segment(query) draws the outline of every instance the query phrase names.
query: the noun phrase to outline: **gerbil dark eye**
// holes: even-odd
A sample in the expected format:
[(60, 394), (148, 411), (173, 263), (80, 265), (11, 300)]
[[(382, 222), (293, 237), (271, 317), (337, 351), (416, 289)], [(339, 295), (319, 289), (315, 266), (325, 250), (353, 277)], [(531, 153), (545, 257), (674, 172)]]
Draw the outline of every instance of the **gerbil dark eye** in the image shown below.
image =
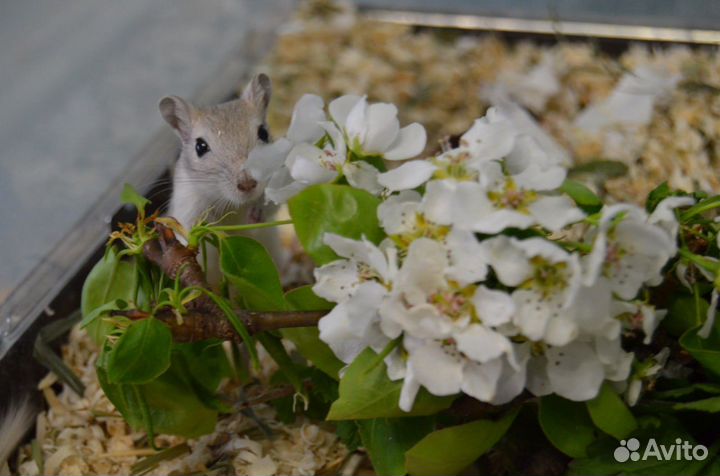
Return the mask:
[(260, 125), (258, 129), (258, 138), (263, 142), (267, 143), (269, 140), (269, 134), (267, 129), (264, 125)]
[(197, 138), (196, 140), (195, 149), (198, 157), (200, 158), (204, 156), (210, 149), (208, 145), (204, 139), (202, 138)]

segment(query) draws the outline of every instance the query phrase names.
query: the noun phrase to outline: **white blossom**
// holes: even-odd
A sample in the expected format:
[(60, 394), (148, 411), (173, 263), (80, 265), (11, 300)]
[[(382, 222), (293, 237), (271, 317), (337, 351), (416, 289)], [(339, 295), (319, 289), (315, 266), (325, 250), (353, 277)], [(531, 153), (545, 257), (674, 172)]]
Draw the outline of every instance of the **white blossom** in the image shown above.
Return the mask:
[[(387, 237), (380, 246), (327, 233), (324, 241), (342, 258), (316, 269), (315, 293), (339, 304), (320, 323), (320, 336), (345, 363), (350, 363), (365, 347), (379, 352), (393, 340), (400, 344), (385, 359), (389, 379), (403, 379), (399, 407), (409, 412), (421, 387), (437, 397), (462, 393), (493, 404), (508, 403), (526, 388), (537, 395), (556, 394), (577, 402), (594, 398), (605, 381), (625, 385), (635, 356), (623, 349), (621, 339), (625, 328), (642, 330), (647, 345), (665, 312), (643, 301), (634, 300), (642, 287), (658, 284), (662, 268), (677, 251), (675, 209), (695, 202), (689, 197), (671, 197), (661, 202), (650, 216), (638, 207), (626, 204), (605, 206), (599, 216), (586, 219), (589, 239), (586, 243), (563, 242), (563, 235), (553, 235), (586, 218), (569, 197), (557, 192), (567, 173), (560, 156), (549, 153), (494, 108), (461, 137), (459, 146), (429, 159), (410, 161), (393, 170), (377, 175), (374, 184), (385, 188), (376, 216)], [(334, 123), (320, 123), (329, 140), (318, 145), (350, 143), (348, 155), (332, 158), (337, 176), (344, 174), (352, 186), (357, 186), (346, 164), (362, 164), (349, 156), (393, 155), (393, 144), (401, 134), (394, 107), (368, 104), (363, 97), (345, 96), (332, 102), (329, 109)], [(323, 149), (294, 146), (310, 164), (318, 165)], [(295, 174), (289, 167), (294, 180), (308, 180), (314, 171), (309, 163)], [(531, 229), (523, 240), (508, 235), (507, 230)], [(711, 306), (714, 318), (717, 292)], [(710, 313), (705, 327), (712, 326)]]
[(643, 284), (658, 284), (662, 278), (660, 272), (664, 265), (676, 252), (675, 236), (671, 236), (660, 226), (649, 223), (646, 212), (635, 205), (619, 204), (605, 207), (602, 212), (602, 218), (593, 241), (592, 253), (585, 257), (586, 272), (584, 283), (589, 286), (600, 280), (607, 280), (613, 292), (621, 298), (626, 300), (634, 298)]
[(389, 160), (404, 160), (420, 154), (425, 147), (426, 141), (426, 133), (424, 127), (416, 122), (401, 128), (397, 116), (397, 109), (394, 105), (387, 103), (368, 104), (366, 98), (352, 95), (346, 95), (332, 101), (329, 107), (330, 114), (335, 122), (345, 134), (350, 149), (359, 156), (379, 156)]
[(674, 89), (681, 77), (677, 75), (673, 75), (665, 71), (658, 70), (649, 66), (640, 66), (631, 73), (626, 73), (620, 80), (618, 84), (609, 97), (598, 103), (589, 106), (578, 115), (575, 121), (576, 126), (588, 132), (596, 132), (605, 127), (616, 124), (631, 125), (645, 125), (649, 124), (656, 101), (668, 96)]
[(387, 286), (391, 281), (396, 271), (394, 248), (387, 248), (384, 252), (367, 240), (353, 240), (332, 234), (325, 234), (324, 242), (343, 258), (327, 264), (315, 270), (316, 284), (312, 287), (315, 294), (328, 300), (338, 303), (329, 314), (319, 321), (320, 338), (329, 345), (335, 354), (345, 363), (350, 363), (365, 348), (370, 347), (377, 351), (381, 351), (390, 339), (381, 331), (378, 310), (380, 304), (388, 292)]
[(433, 395), (442, 396), (457, 394), (461, 391), (481, 401), (497, 403), (505, 403), (519, 394), (524, 386), (524, 361), (517, 363), (522, 358), (515, 355), (515, 349), (507, 342), (508, 351), (512, 356), (510, 360), (487, 353), (478, 355), (483, 349), (497, 339), (496, 335), (489, 333), (481, 326), (472, 326), (466, 330), (456, 346), (452, 342), (429, 339), (418, 339), (407, 335), (403, 342), (408, 354), (406, 375), (401, 393), (400, 408), (406, 411), (410, 411), (418, 390), (422, 385)]
[(306, 94), (295, 105), (290, 124), (286, 137), (281, 138), (271, 144), (257, 146), (250, 152), (246, 166), (249, 172), (257, 182), (266, 183), (265, 192), (266, 199), (275, 203), (283, 203), (306, 187), (307, 184), (295, 181), (286, 163), (288, 155), (295, 146), (306, 143), (313, 144), (326, 133), (321, 124), (327, 120), (323, 108), (323, 99), (316, 95)]
[(648, 223), (657, 225), (664, 229), (671, 237), (677, 236), (679, 228), (679, 224), (675, 215), (675, 209), (693, 205), (695, 201), (694, 197), (684, 196), (673, 196), (664, 199), (656, 205), (655, 209), (650, 215), (648, 219)]

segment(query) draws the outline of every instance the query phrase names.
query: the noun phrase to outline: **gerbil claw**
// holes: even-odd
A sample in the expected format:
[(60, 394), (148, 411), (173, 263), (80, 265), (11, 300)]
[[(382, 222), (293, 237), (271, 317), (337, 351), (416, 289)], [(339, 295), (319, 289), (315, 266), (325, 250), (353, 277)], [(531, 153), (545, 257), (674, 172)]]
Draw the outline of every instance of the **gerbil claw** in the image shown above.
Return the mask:
[(263, 211), (262, 207), (258, 206), (252, 206), (248, 212), (248, 222), (254, 224), (262, 222), (264, 218), (263, 215)]

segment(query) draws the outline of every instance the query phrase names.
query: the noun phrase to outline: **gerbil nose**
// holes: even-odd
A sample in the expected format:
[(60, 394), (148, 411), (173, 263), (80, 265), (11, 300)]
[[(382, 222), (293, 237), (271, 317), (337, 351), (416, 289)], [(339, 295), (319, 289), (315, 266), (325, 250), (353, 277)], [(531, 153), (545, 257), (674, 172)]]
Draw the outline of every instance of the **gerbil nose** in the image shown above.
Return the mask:
[(238, 190), (242, 192), (248, 192), (254, 189), (257, 185), (257, 181), (250, 176), (247, 172), (243, 172), (242, 176), (238, 181), (237, 186)]

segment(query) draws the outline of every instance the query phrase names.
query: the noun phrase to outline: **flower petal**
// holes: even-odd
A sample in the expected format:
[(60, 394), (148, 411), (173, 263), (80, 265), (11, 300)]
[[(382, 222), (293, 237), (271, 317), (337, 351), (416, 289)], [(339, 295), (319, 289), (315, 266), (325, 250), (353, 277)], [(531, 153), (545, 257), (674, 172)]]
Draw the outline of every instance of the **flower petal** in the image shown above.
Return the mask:
[(499, 236), (482, 242), (488, 252), (488, 260), (502, 283), (508, 286), (517, 286), (527, 279), (532, 271), (532, 268), (525, 253), (521, 249), (516, 246), (517, 241), (504, 236)]
[(382, 348), (389, 340), (380, 334), (378, 308), (380, 302), (384, 299), (387, 294), (387, 289), (380, 284), (374, 281), (367, 281), (360, 284), (357, 289), (348, 302), (350, 321), (348, 327), (353, 334), (366, 341), (369, 346), (378, 347)]
[(417, 215), (420, 204), (421, 196), (418, 192), (411, 190), (406, 190), (396, 195), (392, 195), (385, 200), (378, 206), (377, 213), (382, 227), (388, 235), (392, 235), (408, 233), (415, 229), (417, 225)]
[(350, 317), (347, 303), (341, 303), (336, 306), (326, 315), (319, 320), (318, 326), (320, 333), (320, 339), (327, 343), (338, 358), (345, 363), (350, 363), (366, 348), (368, 344), (358, 339), (349, 329)]
[(491, 326), (498, 326), (510, 322), (516, 308), (513, 300), (509, 294), (499, 290), (490, 289), (482, 285), (479, 285), (473, 297), (473, 302), (477, 313), (482, 323)]
[(497, 384), (496, 392), (490, 403), (497, 405), (501, 405), (509, 402), (521, 393), (525, 387), (527, 374), (526, 363), (529, 357), (529, 351), (526, 346), (518, 348), (517, 352), (518, 356), (519, 365), (517, 369), (512, 367), (504, 358), (502, 361), (502, 372)]
[(332, 182), (338, 175), (337, 171), (331, 170), (324, 167), (314, 158), (301, 155), (297, 155), (294, 159), (290, 172), (291, 176), (297, 181), (309, 185)]
[(572, 401), (586, 401), (592, 399), (597, 395), (604, 378), (604, 370), (593, 349), (589, 344), (577, 341), (563, 347), (551, 347), (547, 349), (546, 354), (548, 360), (547, 373), (553, 389), (559, 395)]
[(408, 412), (412, 410), (416, 396), (420, 388), (419, 382), (415, 379), (413, 370), (411, 366), (408, 366), (401, 391), (399, 402), (399, 406), (403, 411)]
[(420, 123), (413, 123), (401, 128), (395, 140), (384, 153), (384, 158), (391, 161), (408, 159), (418, 155), (423, 151), (426, 145), (427, 139), (425, 128)]
[(433, 341), (429, 341), (409, 353), (408, 363), (413, 369), (415, 377), (420, 384), (427, 388), (430, 393), (439, 396), (453, 395), (460, 391), (463, 378), (463, 362), (459, 356), (450, 354), (443, 350), (442, 346)]
[(307, 187), (309, 185), (294, 181), (289, 171), (286, 167), (282, 167), (278, 172), (273, 175), (265, 189), (265, 193), (266, 199), (276, 204), (281, 204), (286, 203), (289, 199), (297, 194)]
[(396, 139), (400, 130), (400, 126), (397, 117), (398, 110), (393, 104), (387, 103), (376, 103), (368, 106), (366, 120), (366, 134), (362, 142), (362, 146), (363, 152), (372, 155), (380, 155), (384, 153)]
[(362, 145), (364, 143), (367, 133), (367, 114), (368, 106), (366, 96), (362, 96), (354, 105), (347, 116), (347, 118), (344, 125), (350, 148), (354, 148), (358, 145)]
[(450, 279), (457, 281), (461, 285), (465, 285), (486, 279), (488, 268), (488, 261), (486, 255), (486, 249), (478, 241), (472, 232), (453, 228), (445, 240), (449, 255), (450, 267), (446, 269), (446, 276)]
[(323, 109), (324, 105), (323, 99), (319, 96), (311, 94), (304, 94), (296, 104), (293, 111), (290, 125), (286, 134), (287, 138), (294, 143), (306, 142), (310, 143), (314, 143), (320, 139), (325, 133), (318, 123), (327, 120)]
[(388, 265), (386, 257), (379, 248), (365, 238), (361, 240), (355, 240), (331, 233), (324, 233), (323, 242), (331, 248), (340, 256), (365, 264), (378, 273), (381, 278), (388, 279)]
[(561, 316), (552, 318), (549, 320), (545, 331), (544, 340), (547, 344), (555, 346), (563, 346), (568, 344), (579, 336), (579, 329), (577, 323), (570, 317), (566, 315)]
[(339, 359), (346, 363), (351, 363), (366, 347), (382, 347), (390, 340), (380, 332), (379, 324), (378, 304), (382, 299), (386, 292), (385, 288), (376, 282), (365, 282), (359, 286), (357, 290), (350, 299), (335, 306), (331, 312), (319, 320), (318, 326), (320, 333), (320, 339), (327, 343)]
[(639, 307), (642, 315), (642, 329), (645, 336), (643, 343), (647, 345), (651, 343), (653, 334), (660, 322), (665, 316), (667, 314), (667, 310), (656, 310), (654, 306), (644, 304)]
[(353, 108), (363, 97), (356, 95), (345, 95), (331, 101), (328, 108), (331, 117), (340, 128), (344, 128), (346, 125), (347, 119), (350, 112)]
[(415, 160), (403, 164), (395, 169), (382, 173), (378, 177), (378, 182), (391, 191), (407, 190), (415, 188), (421, 185), (431, 178), (437, 167), (430, 162), (422, 160)]
[(418, 291), (424, 296), (430, 295), (445, 286), (444, 271), (448, 264), (447, 253), (441, 243), (427, 238), (419, 238), (410, 244), (407, 255), (396, 277), (395, 284), (395, 289), (404, 293)]
[(463, 380), (461, 386), (461, 390), (465, 393), (481, 401), (488, 402), (494, 398), (499, 379), (502, 373), (503, 364), (501, 359), (497, 359), (481, 364), (469, 361), (465, 363), (463, 371)]
[(427, 218), (437, 224), (454, 225), (461, 229), (468, 230), (474, 230), (479, 220), (489, 215), (493, 209), (490, 203), (485, 190), (481, 185), (475, 182), (457, 182), (453, 180), (434, 180), (427, 183), (421, 210)]
[(457, 348), (470, 359), (482, 363), (490, 361), (499, 357), (505, 353), (511, 352), (511, 345), (508, 338), (482, 325), (476, 324), (472, 324), (465, 329), (455, 334), (454, 338), (457, 343)]
[(711, 302), (706, 314), (706, 319), (701, 329), (697, 333), (699, 337), (704, 338), (708, 338), (713, 328), (717, 312), (718, 302), (718, 296), (719, 298), (718, 290), (714, 288), (711, 295)]
[(483, 216), (478, 216), (471, 225), (471, 229), (480, 233), (493, 234), (498, 233), (507, 228), (511, 228), (526, 229), (533, 225), (536, 221), (530, 215), (510, 209), (498, 209), (488, 213)]
[(395, 348), (384, 360), (387, 367), (387, 374), (392, 382), (405, 377), (407, 373), (407, 366), (404, 358), (399, 348)]
[(541, 226), (553, 232), (559, 231), (570, 223), (578, 222), (586, 216), (574, 203), (569, 197), (563, 196), (545, 196), (532, 203), (529, 207), (530, 212)]
[(343, 172), (349, 184), (356, 188), (359, 188), (368, 192), (374, 195), (378, 195), (383, 189), (383, 188), (378, 181), (379, 172), (374, 166), (367, 162), (363, 161), (356, 161), (354, 162), (346, 162), (343, 167)]
[(688, 196), (671, 196), (658, 203), (655, 209), (648, 218), (648, 223), (652, 224), (656, 224), (666, 230), (670, 236), (674, 238), (677, 234), (679, 226), (675, 213), (675, 208), (690, 206), (695, 203), (695, 198)]
[(270, 179), (284, 164), (288, 154), (292, 148), (292, 144), (286, 138), (281, 138), (273, 143), (263, 146), (258, 145), (252, 149), (245, 164), (245, 167), (252, 177), (259, 182), (263, 182)]
[(536, 341), (542, 340), (545, 336), (546, 330), (552, 313), (559, 311), (545, 301), (541, 295), (534, 291), (522, 289), (517, 289), (512, 293), (512, 297), (515, 303), (517, 311), (514, 315), (514, 322), (524, 336), (531, 340)]
[(515, 140), (515, 131), (507, 121), (503, 120), (493, 123), (481, 119), (475, 121), (473, 125), (461, 138), (461, 147), (467, 147), (473, 156), (481, 161), (488, 161), (500, 159), (509, 154), (513, 148)]
[(314, 293), (318, 296), (333, 302), (339, 302), (344, 301), (350, 298), (360, 282), (357, 265), (356, 263), (348, 260), (337, 260), (320, 267), (314, 270), (315, 283), (312, 288)]
[(528, 390), (536, 396), (543, 396), (551, 394), (553, 391), (552, 386), (547, 374), (547, 359), (541, 355), (542, 356), (533, 357), (528, 361), (527, 368), (527, 379), (526, 386)]

